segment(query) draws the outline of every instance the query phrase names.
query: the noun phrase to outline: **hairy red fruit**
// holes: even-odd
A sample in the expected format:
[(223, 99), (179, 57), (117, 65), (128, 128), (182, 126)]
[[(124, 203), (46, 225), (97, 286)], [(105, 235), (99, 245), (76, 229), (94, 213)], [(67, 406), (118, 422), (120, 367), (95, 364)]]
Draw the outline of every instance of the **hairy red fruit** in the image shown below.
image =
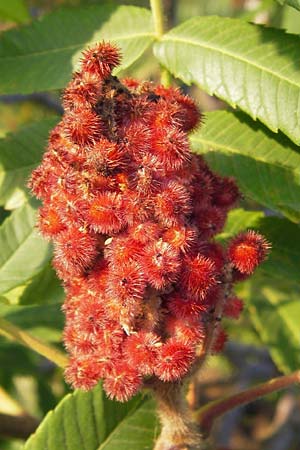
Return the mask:
[(57, 236), (54, 247), (54, 264), (56, 269), (63, 278), (64, 268), (68, 274), (79, 275), (86, 270), (93, 264), (98, 253), (97, 246), (97, 241), (96, 237), (88, 233), (80, 231), (75, 227), (70, 227), (70, 228), (62, 232)]
[(142, 244), (145, 244), (158, 238), (160, 233), (160, 228), (155, 222), (147, 221), (146, 222), (134, 224), (128, 231), (129, 235), (131, 236), (133, 240), (138, 242)]
[(175, 316), (179, 318), (184, 318), (197, 317), (203, 312), (207, 310), (206, 304), (202, 302), (198, 299), (191, 297), (186, 297), (185, 295), (177, 293), (172, 295), (168, 296), (167, 303), (168, 308), (171, 313)]
[(146, 246), (143, 255), (143, 261), (145, 269), (145, 274), (147, 275), (148, 281), (154, 288), (161, 289), (166, 287), (171, 283), (175, 282), (178, 277), (181, 266), (180, 256), (178, 250), (166, 242), (161, 239), (160, 240)]
[(100, 93), (99, 84), (99, 77), (92, 73), (86, 72), (82, 73), (75, 73), (72, 80), (65, 91), (63, 97), (63, 106), (65, 110), (75, 110), (81, 108), (86, 108), (90, 105), (95, 105), (98, 99)]
[(158, 220), (165, 226), (169, 226), (176, 225), (182, 218), (182, 220), (191, 213), (192, 209), (191, 201), (190, 196), (187, 190), (183, 185), (178, 182), (174, 181), (170, 181), (162, 186), (160, 192), (154, 199), (154, 208), (155, 214)]
[(45, 237), (52, 238), (59, 233), (65, 229), (65, 227), (56, 209), (50, 205), (44, 205), (39, 211), (38, 226), (40, 230)]
[(123, 362), (119, 362), (114, 365), (110, 373), (106, 377), (104, 381), (103, 387), (109, 398), (122, 402), (129, 400), (133, 395), (135, 395), (141, 386), (142, 380), (141, 376), (136, 368), (131, 367), (127, 363)]
[(196, 257), (186, 258), (184, 267), (183, 282), (189, 293), (203, 299), (210, 288), (217, 284), (218, 280), (218, 275), (215, 264), (211, 259), (200, 254), (199, 253)]
[(189, 370), (191, 364), (195, 358), (195, 351), (190, 345), (183, 342), (178, 341), (175, 339), (169, 339), (161, 348), (158, 355), (158, 360), (157, 364), (154, 369), (155, 374), (163, 381), (170, 382), (175, 381), (187, 374)]
[(236, 297), (227, 298), (224, 308), (223, 312), (225, 316), (230, 317), (228, 318), (238, 319), (240, 315), (243, 310), (244, 304), (242, 300)]
[(165, 327), (167, 334), (171, 337), (176, 339), (176, 341), (184, 343), (194, 347), (204, 340), (206, 336), (206, 331), (203, 325), (195, 318), (183, 318), (168, 316), (165, 322)]
[(130, 261), (123, 261), (123, 264), (118, 267), (114, 271), (109, 273), (107, 292), (109, 296), (117, 298), (124, 304), (130, 301), (130, 299), (135, 298), (142, 299), (146, 286), (145, 276), (140, 265), (137, 262), (128, 260)]
[(190, 158), (190, 153), (189, 146), (187, 138), (185, 134), (174, 127), (172, 127), (159, 130), (155, 130), (152, 140), (151, 150), (158, 160), (166, 170), (177, 170), (182, 168), (184, 164), (188, 162)]
[(216, 331), (213, 343), (212, 349), (212, 353), (218, 353), (222, 351), (228, 339), (228, 335), (225, 330), (221, 327), (219, 326)]
[(117, 236), (106, 242), (105, 252), (105, 256), (109, 262), (112, 267), (117, 269), (121, 265), (130, 261), (135, 261), (141, 256), (143, 249), (139, 242), (135, 240), (129, 235), (124, 233)]
[(101, 120), (93, 111), (89, 109), (82, 108), (75, 111), (69, 112), (69, 115), (65, 117), (63, 123), (63, 127), (65, 134), (70, 140), (76, 144), (81, 145), (94, 143), (96, 141), (100, 138), (103, 127)]
[(180, 249), (183, 253), (187, 253), (193, 249), (196, 245), (198, 237), (198, 232), (196, 227), (192, 227), (181, 225), (177, 225), (179, 226), (174, 226), (169, 228), (164, 232), (163, 236), (163, 240), (167, 242), (176, 248)]
[(129, 364), (134, 367), (137, 367), (140, 373), (144, 375), (152, 375), (154, 366), (156, 362), (158, 351), (162, 344), (160, 341), (159, 336), (151, 332), (140, 331), (140, 332), (127, 337), (126, 341), (124, 345), (124, 355)]
[(237, 270), (244, 274), (250, 275), (256, 268), (266, 257), (270, 249), (270, 245), (264, 237), (258, 233), (254, 231), (249, 231), (245, 233), (240, 233), (237, 237), (233, 239), (229, 246), (228, 251), (228, 256), (229, 260)]
[(98, 173), (106, 177), (114, 173), (115, 169), (124, 169), (126, 162), (126, 156), (121, 148), (114, 142), (110, 142), (108, 139), (102, 138), (92, 146), (87, 153), (86, 164), (88, 168), (90, 167), (95, 169)]
[(91, 74), (97, 74), (100, 78), (105, 79), (110, 75), (113, 68), (120, 64), (121, 57), (118, 48), (111, 44), (102, 42), (83, 52), (83, 56), (81, 62), (81, 69), (83, 72), (87, 72)]
[(116, 193), (110, 192), (106, 192), (100, 193), (91, 201), (89, 207), (87, 214), (87, 218), (93, 231), (100, 233), (106, 234), (120, 231), (123, 227), (125, 223), (124, 217), (124, 213), (122, 207), (122, 199), (121, 195)]
[(79, 388), (84, 390), (88, 390), (95, 386), (102, 374), (103, 368), (103, 364), (97, 360), (97, 357), (92, 357), (88, 354), (89, 355), (77, 356), (70, 359), (69, 365), (65, 371), (65, 377), (67, 381), (72, 384), (74, 388)]

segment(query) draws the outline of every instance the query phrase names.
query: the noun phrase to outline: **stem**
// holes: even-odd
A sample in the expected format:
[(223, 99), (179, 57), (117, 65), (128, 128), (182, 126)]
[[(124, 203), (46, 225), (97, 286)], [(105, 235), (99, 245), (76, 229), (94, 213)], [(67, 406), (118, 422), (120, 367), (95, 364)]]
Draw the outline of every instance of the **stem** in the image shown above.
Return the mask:
[(289, 375), (277, 377), (236, 394), (224, 398), (211, 403), (197, 411), (195, 415), (202, 431), (205, 436), (208, 435), (215, 419), (227, 412), (237, 407), (251, 402), (261, 397), (288, 387), (296, 383), (300, 383), (300, 370), (298, 370)]
[[(153, 19), (155, 30), (156, 36), (159, 40), (165, 32), (164, 21), (163, 0), (150, 0), (150, 5), (152, 12)], [(170, 73), (166, 68), (162, 67), (161, 68), (161, 82), (164, 86), (169, 87), (171, 84), (171, 77)]]
[(62, 368), (66, 366), (68, 362), (68, 358), (61, 352), (55, 348), (43, 342), (24, 331), (2, 318), (0, 318), (0, 334), (6, 337), (14, 340), (30, 348), (54, 363), (58, 366)]
[(40, 422), (35, 418), (26, 414), (17, 416), (6, 414), (0, 413), (0, 435), (7, 438), (27, 439), (32, 433), (34, 433)]
[(159, 39), (164, 33), (164, 20), (163, 5), (162, 0), (150, 0), (150, 5), (151, 7), (154, 24), (156, 35)]
[(232, 269), (230, 265), (227, 265), (224, 270), (224, 290), (222, 296), (217, 303), (215, 309), (212, 319), (211, 323), (208, 329), (207, 336), (204, 342), (202, 347), (199, 349), (197, 361), (195, 366), (195, 370), (199, 370), (203, 366), (213, 347), (215, 338), (216, 331), (218, 330), (220, 322), (222, 318), (224, 306), (227, 299), (230, 294), (232, 286)]
[(157, 403), (157, 410), (161, 424), (161, 432), (156, 442), (154, 450), (183, 450), (187, 449), (192, 450), (201, 449), (203, 441), (201, 436), (198, 431), (198, 426), (188, 408), (183, 395), (181, 383), (167, 383), (157, 380), (153, 380), (147, 383), (153, 393)]

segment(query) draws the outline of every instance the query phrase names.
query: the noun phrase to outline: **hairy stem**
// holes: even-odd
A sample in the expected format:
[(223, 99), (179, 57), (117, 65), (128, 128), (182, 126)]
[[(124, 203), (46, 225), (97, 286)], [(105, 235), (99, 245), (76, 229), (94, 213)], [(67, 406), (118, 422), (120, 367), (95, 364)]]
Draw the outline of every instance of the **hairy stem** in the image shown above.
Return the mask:
[(223, 295), (218, 301), (215, 308), (208, 330), (206, 338), (202, 346), (198, 351), (198, 356), (197, 361), (194, 368), (198, 371), (204, 364), (207, 358), (210, 354), (212, 350), (214, 343), (216, 333), (218, 330), (220, 322), (222, 318), (225, 303), (227, 299), (230, 294), (232, 286), (232, 267), (228, 264), (224, 269), (223, 279), (224, 287)]
[(154, 450), (195, 450), (202, 449), (202, 439), (198, 431), (197, 425), (192, 416), (185, 401), (181, 383), (165, 383), (158, 380), (154, 380), (148, 384), (153, 393), (157, 403), (157, 410), (161, 424), (161, 433), (156, 442)]
[(195, 414), (197, 421), (200, 425), (203, 434), (206, 436), (208, 435), (215, 419), (227, 412), (237, 407), (251, 402), (261, 397), (288, 387), (292, 385), (300, 382), (300, 370), (298, 370), (289, 375), (277, 377), (236, 394), (224, 398), (211, 403), (197, 411)]
[[(165, 31), (165, 26), (163, 6), (163, 1), (161, 0), (150, 0), (150, 3), (153, 19), (156, 35), (156, 36), (159, 40), (164, 33)], [(164, 86), (169, 87), (171, 84), (171, 77), (170, 73), (166, 68), (162, 67), (161, 70), (161, 82)]]
[(68, 358), (61, 352), (55, 348), (44, 342), (38, 339), (2, 318), (0, 318), (0, 334), (10, 339), (12, 339), (20, 343), (25, 346), (30, 348), (48, 359), (53, 362), (58, 366), (64, 368), (68, 362)]

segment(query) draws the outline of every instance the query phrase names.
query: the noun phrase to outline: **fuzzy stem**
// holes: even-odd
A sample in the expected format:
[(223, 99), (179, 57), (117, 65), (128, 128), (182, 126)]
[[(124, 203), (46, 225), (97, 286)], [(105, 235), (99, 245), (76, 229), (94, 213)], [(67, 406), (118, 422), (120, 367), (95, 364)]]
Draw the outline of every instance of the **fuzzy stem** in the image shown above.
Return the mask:
[(24, 331), (2, 318), (0, 318), (0, 334), (10, 339), (12, 339), (20, 343), (25, 346), (30, 348), (54, 363), (58, 366), (62, 368), (66, 366), (68, 362), (68, 358), (61, 352), (55, 348), (43, 342)]
[(197, 411), (194, 416), (195, 416), (204, 435), (208, 435), (215, 419), (227, 412), (237, 407), (251, 402), (261, 397), (288, 387), (296, 383), (300, 383), (300, 370), (298, 370), (289, 375), (277, 377), (236, 394), (224, 398), (211, 403)]
[[(159, 40), (165, 32), (164, 21), (163, 0), (150, 0), (150, 5), (152, 13), (156, 36)], [(169, 71), (165, 68), (161, 66), (161, 82), (164, 86), (169, 87), (171, 84), (171, 75)]]
[(178, 383), (166, 383), (156, 380), (147, 385), (151, 388), (157, 403), (157, 410), (161, 423), (161, 433), (153, 450), (197, 450), (202, 448), (202, 439), (197, 429), (197, 425), (193, 419), (192, 415), (188, 408), (183, 395), (182, 385)]
[(214, 313), (212, 318), (211, 323), (208, 329), (206, 338), (202, 346), (198, 351), (198, 356), (194, 372), (199, 370), (204, 364), (207, 358), (210, 354), (212, 350), (214, 343), (216, 332), (218, 330), (219, 324), (222, 318), (225, 303), (227, 299), (230, 294), (232, 286), (232, 268), (228, 263), (224, 269), (224, 280), (223, 278), (224, 289), (222, 297), (218, 301), (216, 305)]

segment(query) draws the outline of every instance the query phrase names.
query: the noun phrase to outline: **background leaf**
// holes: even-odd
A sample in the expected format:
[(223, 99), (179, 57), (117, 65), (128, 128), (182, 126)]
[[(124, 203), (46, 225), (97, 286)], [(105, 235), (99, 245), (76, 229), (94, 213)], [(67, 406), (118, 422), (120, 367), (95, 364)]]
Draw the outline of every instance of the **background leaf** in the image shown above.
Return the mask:
[[(100, 386), (88, 392), (78, 391), (72, 394), (67, 395), (59, 404), (56, 409), (48, 414), (34, 435), (30, 437), (25, 446), (24, 450), (54, 450), (67, 448), (69, 450), (97, 450), (98, 446), (107, 439), (109, 435), (114, 433), (115, 428), (128, 418), (140, 406), (141, 402), (139, 397), (123, 404), (108, 400), (105, 395)], [(119, 447), (119, 448), (125, 449), (125, 447)]]
[(35, 122), (30, 125), (21, 128), (15, 133), (10, 134), (3, 139), (0, 139), (0, 205), (4, 205), (5, 209), (12, 209), (21, 206), (28, 197), (28, 192), (26, 188), (26, 182), (32, 170), (38, 165), (41, 160), (47, 140), (49, 132), (55, 125), (58, 119), (53, 118), (37, 122)]
[(30, 16), (24, 0), (1, 0), (0, 3), (0, 18), (7, 20), (16, 22), (20, 23), (27, 22), (30, 18)]
[(251, 320), (262, 341), (268, 348), (274, 361), (279, 369), (283, 372), (288, 373), (299, 369), (300, 363), (300, 331), (299, 327), (300, 307), (300, 293), (299, 286), (285, 283), (281, 280), (270, 282), (270, 279), (256, 276), (237, 290), (240, 295), (246, 302)]
[(152, 450), (155, 436), (158, 427), (155, 415), (155, 407), (153, 401), (148, 401), (143, 404), (131, 415), (125, 418), (125, 420), (121, 421), (111, 434), (107, 436), (106, 440), (101, 444), (98, 450)]
[(214, 94), (227, 102), (234, 107), (238, 106), (254, 118), (258, 118), (274, 131), (281, 130), (291, 138), (295, 143), (300, 143), (300, 74), (297, 54), (300, 43), (299, 36), (285, 34), (284, 31), (266, 28), (236, 19), (216, 17), (194, 17), (168, 32), (154, 47), (155, 54), (159, 61), (170, 70), (172, 74), (189, 84), (194, 82), (210, 94)]
[(27, 93), (62, 88), (70, 80), (72, 72), (78, 64), (78, 59), (83, 49), (90, 44), (104, 40), (111, 40), (121, 47), (123, 58), (120, 70), (128, 67), (141, 56), (154, 39), (151, 15), (148, 10), (131, 6), (115, 6), (106, 4), (87, 7), (64, 9), (58, 10), (35, 21), (29, 26), (2, 33), (0, 41), (0, 94), (7, 93)]
[(51, 257), (51, 253), (49, 244), (39, 236), (35, 228), (36, 216), (36, 210), (33, 206), (33, 201), (14, 211), (3, 223), (0, 228), (0, 246), (1, 250), (0, 257), (0, 295), (19, 285), (23, 284), (41, 271), (49, 261)]
[(190, 136), (193, 150), (197, 153), (204, 154), (205, 158), (213, 168), (224, 175), (234, 176), (242, 192), (246, 195), (269, 208), (280, 212), (296, 222), (300, 222), (300, 149), (282, 134), (275, 135), (262, 125), (253, 121), (243, 113), (233, 113), (226, 111), (206, 113), (204, 123), (197, 132)]
[(28, 331), (33, 335), (48, 342), (60, 342), (61, 340), (62, 331), (64, 324), (64, 317), (61, 308), (61, 303), (55, 303), (57, 304), (45, 305), (30, 305), (26, 306), (12, 305), (0, 305), (0, 316), (22, 329)]
[(282, 6), (285, 5), (293, 7), (298, 10), (300, 10), (300, 0), (277, 0)]

